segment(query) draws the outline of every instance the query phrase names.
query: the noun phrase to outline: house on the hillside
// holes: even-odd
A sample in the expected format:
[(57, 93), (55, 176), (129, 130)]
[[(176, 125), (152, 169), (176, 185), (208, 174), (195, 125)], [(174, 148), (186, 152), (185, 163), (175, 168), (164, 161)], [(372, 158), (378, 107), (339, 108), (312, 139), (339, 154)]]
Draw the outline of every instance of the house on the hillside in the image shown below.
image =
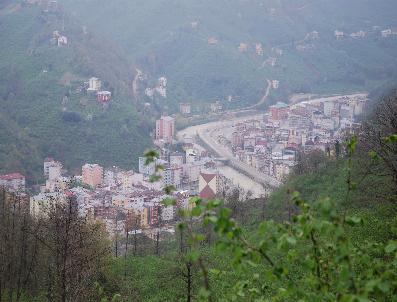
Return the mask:
[(54, 44), (55, 44), (59, 47), (68, 45), (68, 38), (60, 33), (58, 30), (54, 30), (56, 31), (53, 31), (53, 41), (55, 41)]
[(338, 40), (344, 38), (344, 33), (343, 31), (335, 30), (334, 33), (335, 36)]
[(383, 38), (387, 38), (391, 36), (393, 33), (391, 29), (388, 29), (381, 31), (381, 35)]
[(215, 38), (215, 37), (212, 37), (208, 38), (208, 42), (207, 40), (208, 45), (214, 45), (218, 44), (218, 39)]
[(351, 37), (355, 39), (364, 38), (366, 36), (366, 32), (365, 32), (361, 30), (362, 31), (360, 31), (350, 34), (350, 38)]
[(279, 86), (280, 82), (277, 80), (272, 80), (271, 83), (273, 89), (275, 89), (275, 90), (279, 88)]
[(180, 113), (184, 115), (187, 115), (191, 113), (191, 104), (189, 103), (180, 103), (179, 105)]
[(277, 62), (277, 58), (273, 57), (269, 57), (264, 63), (267, 65), (274, 67), (275, 66)]
[(248, 44), (244, 43), (240, 43), (239, 47), (238, 48), (239, 52), (243, 53), (248, 51)]
[(308, 32), (305, 38), (306, 40), (308, 39), (315, 40), (319, 38), (319, 32), (317, 31), (313, 31), (309, 33)]
[(258, 56), (262, 56), (264, 55), (264, 51), (261, 43), (256, 43), (255, 46), (255, 51)]
[(214, 102), (216, 103), (211, 103), (210, 108), (211, 108), (211, 112), (215, 112), (213, 113), (219, 112), (223, 109), (222, 104), (218, 101)]
[(88, 87), (87, 91), (98, 91), (100, 90), (102, 85), (101, 80), (95, 77), (91, 77), (93, 78), (90, 78), (88, 83)]
[(106, 103), (110, 101), (111, 100), (111, 96), (112, 96), (111, 92), (107, 91), (98, 91), (97, 96), (97, 101), (101, 103)]

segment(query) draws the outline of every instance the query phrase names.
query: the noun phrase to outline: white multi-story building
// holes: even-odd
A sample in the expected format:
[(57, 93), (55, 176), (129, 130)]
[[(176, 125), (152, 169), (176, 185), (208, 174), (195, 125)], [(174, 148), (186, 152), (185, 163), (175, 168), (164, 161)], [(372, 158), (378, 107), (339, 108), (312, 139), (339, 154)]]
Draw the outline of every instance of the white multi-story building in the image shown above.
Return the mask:
[(52, 158), (46, 158), (44, 161), (43, 168), (45, 177), (49, 178), (50, 176), (50, 169), (52, 170), (51, 173), (51, 179), (53, 180), (61, 176), (57, 174), (61, 174), (63, 166), (62, 163), (61, 163), (57, 161)]
[(87, 90), (90, 91), (97, 91), (101, 90), (102, 85), (101, 80), (95, 77), (93, 77), (89, 79), (89, 86)]
[(154, 174), (155, 172), (155, 165), (157, 165), (153, 162), (148, 164), (146, 164), (146, 158), (144, 157), (139, 157), (139, 173), (146, 175), (144, 176), (149, 176)]

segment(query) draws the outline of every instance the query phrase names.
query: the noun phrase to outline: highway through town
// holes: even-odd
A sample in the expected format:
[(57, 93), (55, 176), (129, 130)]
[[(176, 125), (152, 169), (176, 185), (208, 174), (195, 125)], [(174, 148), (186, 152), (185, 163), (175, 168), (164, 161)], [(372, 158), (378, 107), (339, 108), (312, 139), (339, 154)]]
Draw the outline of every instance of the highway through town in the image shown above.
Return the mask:
[(263, 116), (258, 114), (247, 117), (229, 118), (226, 120), (216, 122), (212, 122), (195, 126), (192, 126), (178, 132), (177, 137), (181, 142), (186, 137), (196, 138), (198, 145), (207, 150), (217, 157), (226, 159), (226, 165), (231, 169), (227, 169), (228, 174), (232, 172), (232, 181), (236, 184), (247, 190), (253, 190), (252, 188), (256, 189), (257, 196), (260, 187), (262, 190), (262, 196), (282, 184), (276, 179), (259, 171), (245, 163), (240, 161), (233, 156), (232, 151), (218, 142), (214, 133), (220, 129), (224, 129), (232, 126), (237, 123), (249, 119), (261, 118)]
[[(280, 186), (282, 184), (278, 180), (270, 176), (260, 172), (251, 166), (235, 158), (231, 150), (217, 141), (215, 133), (216, 132), (223, 129), (230, 128), (237, 123), (249, 119), (259, 119), (263, 116), (255, 112), (255, 108), (265, 103), (266, 100), (271, 90), (272, 84), (270, 80), (266, 80), (267, 84), (264, 94), (257, 104), (240, 109), (225, 112), (223, 116), (220, 116), (220, 121), (203, 124), (186, 128), (178, 132), (177, 135), (178, 140), (183, 141), (183, 137), (190, 137), (198, 139), (197, 142), (200, 146), (214, 154), (217, 157), (225, 159), (225, 164), (231, 169), (227, 169), (227, 174), (232, 174), (231, 176), (233, 182), (247, 190), (256, 190), (256, 195), (261, 195), (266, 194), (270, 191)], [(241, 117), (232, 117), (230, 116), (237, 113), (242, 113), (245, 115)], [(261, 194), (258, 194), (258, 187), (262, 187)]]

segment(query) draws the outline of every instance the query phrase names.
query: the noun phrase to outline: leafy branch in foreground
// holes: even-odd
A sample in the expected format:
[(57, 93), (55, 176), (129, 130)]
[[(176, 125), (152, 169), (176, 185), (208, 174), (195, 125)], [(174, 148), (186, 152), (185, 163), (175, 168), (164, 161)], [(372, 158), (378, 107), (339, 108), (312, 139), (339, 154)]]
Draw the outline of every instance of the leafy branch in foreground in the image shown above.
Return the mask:
[[(263, 222), (255, 231), (248, 235), (230, 217), (230, 210), (221, 207), (218, 212), (214, 211), (221, 204), (217, 201), (210, 201), (206, 203), (199, 199), (195, 199), (195, 205), (188, 215), (202, 218), (204, 225), (210, 224), (219, 237), (217, 247), (227, 256), (232, 257), (235, 271), (249, 271), (254, 270), (257, 272), (243, 274), (233, 289), (227, 293), (223, 292), (221, 300), (244, 301), (263, 301), (264, 297), (271, 297), (275, 301), (370, 301), (374, 299), (378, 301), (392, 301), (397, 289), (397, 241), (391, 241), (386, 244), (365, 244), (361, 246), (355, 246), (349, 236), (349, 229), (359, 226), (365, 222), (360, 217), (339, 215), (334, 203), (327, 199), (318, 202), (311, 206), (301, 199), (299, 193), (293, 193), (292, 200), (302, 212), (289, 223), (279, 223), (272, 221)], [(230, 272), (203, 267), (204, 260), (200, 252), (200, 244), (204, 239), (204, 235), (193, 231), (190, 234), (191, 254), (189, 260), (200, 265), (204, 278), (203, 300), (214, 301), (211, 284), (220, 282)]]

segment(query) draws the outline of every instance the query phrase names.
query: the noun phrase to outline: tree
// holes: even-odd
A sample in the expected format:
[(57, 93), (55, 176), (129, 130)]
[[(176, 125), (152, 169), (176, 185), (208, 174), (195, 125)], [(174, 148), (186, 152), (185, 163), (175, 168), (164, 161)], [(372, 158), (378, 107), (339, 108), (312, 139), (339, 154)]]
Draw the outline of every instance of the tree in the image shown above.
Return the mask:
[(335, 146), (335, 152), (337, 160), (340, 156), (341, 152), (341, 148), (339, 140), (337, 140), (336, 139), (335, 144), (334, 148)]
[(41, 216), (32, 217), (29, 212), (29, 201), (25, 195), (16, 195), (8, 193), (3, 190), (0, 194), (0, 302), (4, 298), (10, 302), (14, 301), (19, 302), (26, 298), (30, 301), (35, 297), (43, 293), (47, 293), (47, 298), (52, 301), (83, 301), (89, 299), (93, 290), (92, 285), (104, 265), (109, 252), (109, 245), (104, 239), (104, 234), (100, 225), (79, 215), (77, 209), (75, 200), (52, 200), (51, 205), (44, 209)]
[(316, 149), (308, 153), (303, 152), (299, 152), (297, 156), (296, 164), (294, 168), (294, 172), (298, 175), (300, 175), (308, 173), (312, 173), (317, 171), (326, 163), (327, 159), (327, 158), (324, 152), (320, 150)]
[(373, 172), (379, 175), (390, 177), (394, 186), (394, 190), (397, 194), (397, 111), (397, 89), (387, 97), (384, 97), (374, 111), (368, 122), (364, 123), (361, 137), (362, 143), (362, 147), (365, 152), (371, 152), (373, 159), (380, 159), (381, 165), (377, 165)]

